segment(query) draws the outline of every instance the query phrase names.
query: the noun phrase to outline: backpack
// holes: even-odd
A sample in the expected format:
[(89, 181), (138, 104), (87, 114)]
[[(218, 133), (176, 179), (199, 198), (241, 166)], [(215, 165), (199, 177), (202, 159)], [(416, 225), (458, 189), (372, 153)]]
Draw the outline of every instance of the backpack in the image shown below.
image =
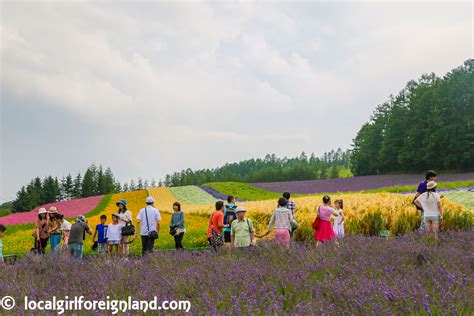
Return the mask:
[(225, 208), (224, 215), (224, 225), (228, 224), (231, 225), (232, 223), (237, 217), (235, 210), (237, 207), (238, 206), (234, 205), (231, 207), (228, 206), (228, 204)]

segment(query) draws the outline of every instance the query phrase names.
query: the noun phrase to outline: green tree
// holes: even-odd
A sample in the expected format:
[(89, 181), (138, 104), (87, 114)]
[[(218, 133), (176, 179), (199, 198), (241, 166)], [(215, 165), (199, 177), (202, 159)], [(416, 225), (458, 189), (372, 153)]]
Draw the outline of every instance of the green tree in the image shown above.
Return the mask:
[(76, 199), (82, 197), (82, 178), (81, 173), (78, 173), (75, 178), (73, 184), (72, 195), (71, 197)]
[(95, 170), (92, 168), (88, 168), (85, 173), (83, 178), (81, 190), (82, 194), (81, 196), (84, 197), (94, 196), (96, 192), (97, 187), (94, 175), (95, 175)]

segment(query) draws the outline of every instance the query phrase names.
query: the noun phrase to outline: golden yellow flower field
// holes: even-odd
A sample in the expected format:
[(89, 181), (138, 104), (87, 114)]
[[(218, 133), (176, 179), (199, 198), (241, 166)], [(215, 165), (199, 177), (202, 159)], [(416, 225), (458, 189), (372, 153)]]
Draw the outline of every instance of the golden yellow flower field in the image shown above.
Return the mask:
[[(377, 235), (381, 230), (389, 230), (392, 235), (407, 233), (420, 226), (420, 215), (412, 203), (412, 196), (392, 193), (343, 193), (331, 195), (332, 200), (344, 199), (345, 229), (347, 234)], [(113, 195), (102, 213), (88, 218), (88, 222), (93, 230), (100, 221), (100, 215), (107, 214), (107, 223), (111, 223), (111, 215), (119, 210), (115, 203), (122, 199), (126, 199), (128, 209), (132, 212), (134, 224), (136, 225), (136, 217), (140, 209), (145, 206), (145, 199), (149, 195), (155, 198), (155, 205), (161, 212), (162, 217), (160, 238), (157, 243), (158, 248), (174, 248), (174, 240), (168, 233), (171, 216), (172, 204), (177, 200), (168, 188), (153, 188), (152, 189), (122, 193)], [(209, 215), (215, 210), (214, 204), (204, 205), (188, 205), (182, 203), (182, 208), (186, 215), (185, 219), (187, 231), (184, 238), (185, 248), (205, 246), (207, 242), (206, 235)], [(321, 195), (294, 198), (297, 208), (294, 214), (299, 224), (296, 234), (296, 240), (312, 240), (313, 232), (311, 224), (316, 216), (316, 209), (323, 199)], [(441, 228), (448, 229), (464, 229), (473, 225), (474, 213), (444, 197), (442, 201), (445, 210)], [(237, 203), (247, 209), (247, 215), (254, 221), (257, 233), (265, 233), (272, 213), (276, 207), (276, 200), (265, 200)], [(4, 237), (3, 244), (5, 254), (14, 253), (20, 254), (28, 252), (33, 245), (33, 240), (30, 227), (26, 226), (16, 228), (14, 233), (9, 233)], [(141, 240), (136, 240), (131, 245), (132, 252), (139, 253), (141, 248)], [(92, 238), (87, 236), (85, 244), (85, 251), (89, 253), (92, 245)]]

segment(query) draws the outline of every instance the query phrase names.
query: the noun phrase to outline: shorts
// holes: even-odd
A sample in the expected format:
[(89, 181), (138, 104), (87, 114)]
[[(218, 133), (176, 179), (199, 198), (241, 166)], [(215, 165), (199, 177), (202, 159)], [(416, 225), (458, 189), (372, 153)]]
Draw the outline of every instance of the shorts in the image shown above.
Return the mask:
[(427, 222), (431, 222), (435, 224), (438, 224), (440, 221), (440, 216), (424, 216), (424, 221)]
[(121, 244), (121, 240), (109, 240), (108, 243), (110, 245), (119, 245)]
[(230, 243), (231, 241), (231, 231), (224, 231), (224, 240), (226, 243)]

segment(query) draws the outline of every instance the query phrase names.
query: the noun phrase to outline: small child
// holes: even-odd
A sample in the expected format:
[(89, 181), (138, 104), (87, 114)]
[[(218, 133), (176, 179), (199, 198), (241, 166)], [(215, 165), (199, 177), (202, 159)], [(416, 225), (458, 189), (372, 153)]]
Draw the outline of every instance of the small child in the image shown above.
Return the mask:
[(97, 253), (103, 255), (107, 253), (107, 242), (106, 238), (108, 229), (108, 225), (105, 224), (107, 219), (107, 215), (102, 215), (101, 214), (100, 219), (101, 224), (96, 225), (96, 229), (93, 237), (93, 241), (95, 241), (96, 235), (98, 235), (97, 246)]
[(0, 224), (0, 265), (2, 265), (4, 264), (3, 255), (3, 246), (2, 241), (3, 233), (5, 232), (6, 228), (3, 224)]
[(108, 250), (109, 254), (112, 255), (115, 248), (115, 254), (116, 256), (120, 254), (121, 254), (121, 247), (122, 235), (121, 230), (123, 226), (119, 224), (120, 214), (112, 214), (112, 224), (108, 226), (107, 234), (107, 238)]
[(57, 225), (59, 230), (62, 235), (60, 244), (58, 247), (58, 252), (62, 252), (66, 249), (68, 244), (71, 227), (72, 226), (70, 222), (65, 219), (63, 214), (57, 214), (56, 219)]
[(335, 219), (333, 225), (333, 229), (336, 235), (336, 237), (340, 238), (344, 238), (344, 221), (345, 217), (343, 211), (343, 201), (344, 200), (340, 199), (335, 201), (335, 205), (336, 211), (338, 215)]

